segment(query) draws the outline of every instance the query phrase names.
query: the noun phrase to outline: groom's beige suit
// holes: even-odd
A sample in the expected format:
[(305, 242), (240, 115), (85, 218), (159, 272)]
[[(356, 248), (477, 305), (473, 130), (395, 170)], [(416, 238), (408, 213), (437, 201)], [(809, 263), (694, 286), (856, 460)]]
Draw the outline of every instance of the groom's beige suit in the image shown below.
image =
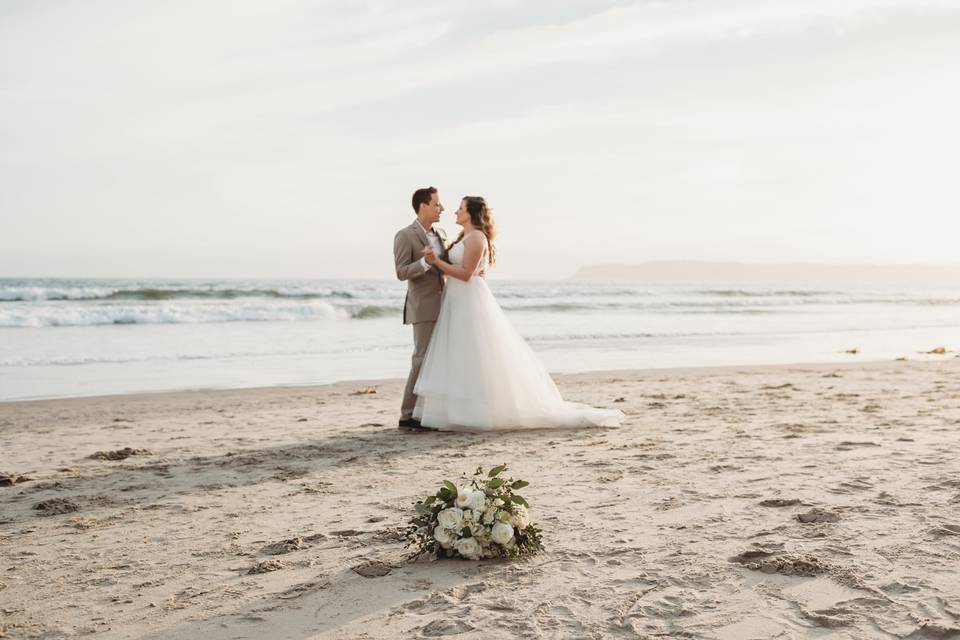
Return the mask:
[[(431, 245), (430, 239), (417, 219), (412, 224), (398, 231), (394, 240), (394, 253), (396, 273), (399, 280), (406, 281), (408, 286), (403, 312), (403, 324), (413, 324), (414, 334), (414, 353), (401, 407), (401, 420), (412, 416), (416, 400), (413, 390), (435, 325), (439, 314), (444, 283), (442, 273), (436, 268), (425, 264), (422, 252), (423, 248)], [(443, 231), (434, 225), (432, 232), (434, 250), (440, 258), (446, 260), (447, 256)]]

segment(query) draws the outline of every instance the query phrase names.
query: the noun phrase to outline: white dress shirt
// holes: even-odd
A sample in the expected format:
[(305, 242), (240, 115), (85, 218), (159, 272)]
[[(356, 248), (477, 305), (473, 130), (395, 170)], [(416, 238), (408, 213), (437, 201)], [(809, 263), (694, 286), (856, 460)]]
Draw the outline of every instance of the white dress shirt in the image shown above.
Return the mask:
[[(440, 238), (432, 229), (426, 229), (421, 226), (425, 233), (429, 244), (436, 256), (440, 257), (442, 253), (442, 246)], [(426, 261), (425, 257), (421, 257), (420, 262), (424, 269), (424, 271), (428, 271), (432, 267)], [(418, 224), (420, 224), (418, 219)]]

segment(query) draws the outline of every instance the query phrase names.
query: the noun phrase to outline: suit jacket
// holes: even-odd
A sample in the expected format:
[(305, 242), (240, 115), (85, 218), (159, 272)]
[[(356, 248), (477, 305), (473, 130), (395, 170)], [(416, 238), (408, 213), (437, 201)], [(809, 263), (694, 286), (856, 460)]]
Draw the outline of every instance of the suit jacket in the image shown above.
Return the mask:
[[(398, 231), (394, 240), (394, 253), (396, 273), (399, 280), (406, 281), (408, 286), (403, 313), (403, 324), (412, 324), (423, 322), (435, 322), (438, 318), (444, 281), (442, 273), (433, 266), (425, 272), (420, 261), (423, 247), (430, 246), (426, 234), (418, 221), (414, 220), (412, 224)], [(442, 251), (439, 257), (447, 261), (446, 239), (442, 229), (433, 227), (440, 240)]]

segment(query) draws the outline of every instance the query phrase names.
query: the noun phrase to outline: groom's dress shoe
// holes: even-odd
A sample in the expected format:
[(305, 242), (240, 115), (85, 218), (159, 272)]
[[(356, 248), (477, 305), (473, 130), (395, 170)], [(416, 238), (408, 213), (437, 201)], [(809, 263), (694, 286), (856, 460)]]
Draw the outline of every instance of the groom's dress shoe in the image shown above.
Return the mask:
[(403, 431), (420, 432), (437, 431), (433, 428), (424, 426), (417, 420), (413, 418), (408, 418), (399, 420), (398, 428)]

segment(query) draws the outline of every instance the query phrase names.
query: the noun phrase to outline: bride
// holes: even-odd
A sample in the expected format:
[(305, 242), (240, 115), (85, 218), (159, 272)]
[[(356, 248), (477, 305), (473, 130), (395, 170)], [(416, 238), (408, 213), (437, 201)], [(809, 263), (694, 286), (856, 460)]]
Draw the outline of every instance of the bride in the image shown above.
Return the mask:
[(429, 247), (424, 249), (425, 260), (447, 276), (440, 312), (414, 389), (417, 399), (413, 415), (423, 426), (446, 430), (473, 431), (567, 427), (618, 426), (624, 418), (622, 411), (601, 409), (565, 401), (539, 359), (513, 327), (497, 303), (483, 278), (486, 268), (495, 262), (493, 217), (483, 198), (467, 196), (463, 199), (456, 214), (456, 221), (464, 230), (448, 250), (449, 263), (437, 257)]

